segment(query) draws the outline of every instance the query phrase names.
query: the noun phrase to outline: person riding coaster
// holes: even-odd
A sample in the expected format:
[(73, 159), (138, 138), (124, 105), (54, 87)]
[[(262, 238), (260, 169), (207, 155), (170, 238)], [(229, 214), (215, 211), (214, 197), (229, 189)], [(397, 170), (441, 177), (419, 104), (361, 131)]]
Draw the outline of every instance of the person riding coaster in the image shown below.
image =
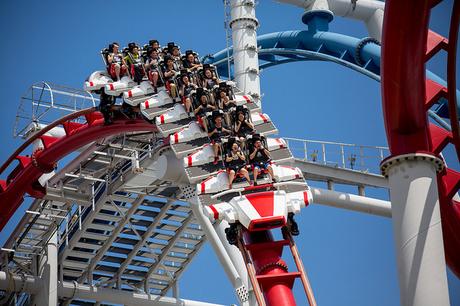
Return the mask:
[(221, 111), (213, 111), (211, 118), (211, 123), (208, 129), (208, 135), (210, 139), (213, 148), (214, 156), (214, 160), (213, 165), (217, 165), (219, 158), (219, 154), (222, 150), (222, 138), (227, 135), (231, 135), (231, 130), (226, 127), (223, 123), (223, 118), (222, 120), (223, 112)]
[(201, 82), (202, 87), (211, 90), (220, 83), (220, 81), (218, 77), (216, 72), (215, 67), (208, 64), (203, 64), (203, 69), (199, 70), (199, 71), (198, 75)]
[(203, 128), (205, 132), (208, 132), (208, 121), (207, 119), (208, 113), (211, 113), (216, 110), (216, 107), (210, 103), (209, 104), (209, 99), (207, 93), (202, 89), (204, 88), (197, 88), (197, 92), (195, 94), (198, 101), (198, 103), (195, 107), (194, 113), (196, 118), (197, 118), (199, 123)]
[(232, 120), (234, 124), (234, 132), (237, 137), (239, 137), (239, 139), (244, 145), (247, 136), (255, 133), (254, 124), (250, 122), (250, 117), (249, 110), (244, 106), (237, 106), (232, 114)]
[(190, 81), (190, 77), (187, 71), (188, 70), (182, 70), (179, 78), (181, 86), (180, 93), (180, 94), (182, 98), (182, 102), (189, 117), (191, 117), (192, 103), (192, 93), (194, 93), (198, 87), (197, 85)]
[(254, 185), (257, 186), (257, 179), (259, 174), (264, 173), (268, 173), (272, 182), (275, 182), (274, 177), (273, 169), (271, 165), (271, 160), (270, 153), (264, 144), (265, 142), (265, 138), (258, 134), (256, 134), (247, 136), (248, 140), (249, 161), (252, 167), (253, 171)]
[(174, 65), (174, 61), (172, 57), (170, 55), (166, 55), (164, 59), (164, 64), (163, 73), (165, 81), (165, 85), (171, 96), (174, 99), (178, 96), (177, 87), (175, 83), (175, 78), (179, 73), (179, 71), (175, 69)]
[(144, 60), (148, 59), (149, 53), (148, 51), (153, 49), (157, 51), (158, 52), (159, 60), (163, 59), (162, 58), (162, 54), (160, 45), (158, 40), (154, 39), (150, 40), (149, 39), (149, 43), (143, 46), (143, 50), (145, 55)]
[(149, 49), (147, 49), (148, 56), (145, 61), (144, 67), (147, 72), (148, 78), (152, 85), (154, 89), (154, 93), (158, 92), (159, 79), (163, 78), (162, 77), (161, 74), (161, 70), (159, 66), (160, 64), (160, 60), (157, 49), (154, 49), (149, 47)]
[(119, 44), (116, 42), (114, 42), (109, 45), (107, 54), (105, 58), (107, 69), (108, 72), (114, 81), (120, 81), (120, 78), (127, 73), (127, 66), (122, 54), (119, 51)]
[(250, 180), (249, 173), (246, 168), (246, 158), (239, 145), (237, 139), (231, 137), (226, 144), (227, 150), (228, 151), (225, 155), (225, 165), (227, 170), (229, 183), (229, 189), (232, 189), (233, 182), (238, 175), (242, 175), (247, 181), (250, 185)]
[(183, 69), (181, 52), (180, 51), (180, 47), (173, 42), (169, 42), (167, 45), (167, 52), (171, 57), (173, 60), (174, 66), (177, 71), (179, 71), (182, 69)]
[(187, 50), (185, 53), (185, 55), (182, 60), (182, 64), (184, 68), (189, 69), (192, 71), (196, 70), (202, 67), (202, 64), (200, 63), (196, 53), (192, 50)]
[(143, 59), (141, 55), (139, 50), (139, 46), (136, 43), (132, 42), (128, 44), (128, 51), (124, 59), (128, 66), (131, 77), (135, 82), (139, 84), (142, 80), (146, 73), (145, 72), (144, 68)]

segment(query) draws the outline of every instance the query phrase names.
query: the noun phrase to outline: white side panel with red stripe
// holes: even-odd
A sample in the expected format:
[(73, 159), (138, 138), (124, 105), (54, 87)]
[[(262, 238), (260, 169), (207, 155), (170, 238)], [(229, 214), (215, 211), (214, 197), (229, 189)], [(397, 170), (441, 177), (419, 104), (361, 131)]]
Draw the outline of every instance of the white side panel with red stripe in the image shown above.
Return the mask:
[(170, 136), (170, 143), (174, 144), (175, 143), (180, 143), (185, 142), (199, 138), (206, 137), (207, 135), (208, 134), (203, 131), (198, 123), (194, 121), (190, 123), (187, 127), (175, 133)]
[(305, 207), (311, 202), (312, 196), (310, 190), (288, 193), (282, 190), (274, 191), (256, 193), (244, 196), (238, 196), (231, 199), (228, 203), (224, 202), (204, 207), (204, 213), (211, 221), (220, 220), (225, 220), (230, 223), (238, 221), (245, 227), (249, 228), (252, 223), (257, 222), (259, 223), (265, 220), (269, 221), (276, 217), (284, 217), (285, 221), (289, 212), (296, 214), (300, 212), (300, 209)]
[(136, 84), (130, 77), (126, 76), (123, 76), (120, 81), (114, 82), (106, 85), (105, 88), (105, 93), (116, 96), (120, 95), (122, 92), (130, 89), (136, 85)]
[(108, 72), (101, 71), (97, 71), (92, 73), (88, 79), (89, 80), (84, 83), (84, 90), (87, 91), (99, 90), (108, 84), (113, 82), (112, 78), (106, 73)]
[(204, 213), (211, 221), (220, 220), (224, 220), (224, 219), (229, 223), (233, 223), (237, 221), (238, 219), (235, 209), (230, 204), (226, 202), (224, 202), (217, 204), (203, 207), (204, 211)]
[(157, 94), (153, 96), (141, 103), (140, 102), (140, 106), (141, 110), (147, 110), (155, 107), (159, 107), (164, 105), (173, 103), (173, 100), (165, 90), (159, 90)]
[(296, 167), (292, 167), (284, 165), (280, 165), (272, 164), (273, 171), (275, 178), (278, 182), (282, 182), (301, 178), (303, 177), (300, 169)]
[(252, 97), (245, 95), (240, 95), (236, 94), (234, 98), (235, 104), (238, 106), (243, 105), (249, 103), (253, 103), (253, 101)]
[(289, 193), (286, 194), (287, 211), (292, 213), (297, 214), (300, 212), (301, 208), (304, 208), (308, 206), (313, 200), (313, 196), (309, 188), (307, 190)]
[(220, 170), (215, 176), (211, 176), (197, 185), (197, 194), (214, 193), (215, 193), (228, 189), (229, 185), (229, 181), (227, 172), (222, 170)]
[(205, 144), (200, 150), (193, 153), (184, 158), (184, 167), (186, 167), (197, 166), (206, 164), (214, 160), (214, 154), (212, 146), (208, 144)]
[(270, 122), (270, 118), (267, 114), (259, 113), (251, 113), (251, 120), (254, 125), (259, 125), (268, 122)]
[(157, 117), (156, 118), (156, 124), (159, 125), (166, 123), (174, 122), (182, 119), (187, 118), (187, 114), (185, 108), (182, 104), (176, 104), (165, 113)]
[(279, 149), (288, 147), (287, 146), (286, 142), (284, 139), (280, 138), (267, 138), (267, 146), (269, 151), (273, 151)]
[(141, 100), (139, 99), (135, 99), (150, 94), (154, 93), (154, 89), (151, 85), (149, 81), (143, 81), (141, 84), (136, 86), (129, 90), (124, 92), (123, 95), (125, 102), (133, 106), (137, 106)]

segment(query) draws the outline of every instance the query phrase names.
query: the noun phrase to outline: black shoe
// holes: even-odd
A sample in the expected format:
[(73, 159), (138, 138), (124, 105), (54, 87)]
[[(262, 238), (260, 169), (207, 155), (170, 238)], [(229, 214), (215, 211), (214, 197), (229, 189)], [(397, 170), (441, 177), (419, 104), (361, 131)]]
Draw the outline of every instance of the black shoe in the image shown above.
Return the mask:
[(294, 214), (289, 212), (288, 217), (289, 230), (292, 236), (297, 236), (300, 234), (297, 222), (294, 219)]
[(290, 231), (293, 236), (298, 236), (300, 234), (299, 230), (298, 225), (295, 221), (292, 221), (290, 228)]
[(225, 230), (226, 238), (230, 245), (236, 245), (237, 243), (237, 239), (238, 235), (237, 226), (234, 224), (230, 224), (230, 227), (226, 228)]

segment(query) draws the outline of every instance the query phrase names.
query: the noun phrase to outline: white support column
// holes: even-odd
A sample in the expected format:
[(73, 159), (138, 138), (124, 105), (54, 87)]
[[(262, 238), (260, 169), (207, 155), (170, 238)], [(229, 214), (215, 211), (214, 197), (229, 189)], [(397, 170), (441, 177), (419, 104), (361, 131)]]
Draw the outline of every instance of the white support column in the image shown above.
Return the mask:
[(57, 235), (56, 231), (51, 237), (47, 245), (47, 249), (46, 254), (43, 255), (40, 261), (40, 267), (39, 269), (40, 277), (42, 281), (42, 285), (40, 289), (34, 297), (32, 305), (41, 306), (58, 306), (58, 293), (57, 289), (58, 285), (58, 256)]
[[(211, 245), (227, 276), (232, 285), (235, 289), (237, 295), (240, 300), (240, 305), (244, 306), (253, 305), (248, 302), (251, 301), (249, 296), (247, 278), (245, 283), (238, 273), (242, 270), (236, 268), (234, 262), (238, 262), (238, 255), (241, 259), (241, 254), (236, 254), (232, 251), (229, 252), (228, 247), (224, 246), (226, 240), (222, 240), (221, 236), (225, 237), (225, 235), (222, 228), (217, 230), (213, 226), (208, 218), (204, 214), (201, 207), (201, 204), (198, 197), (194, 196), (187, 199), (190, 202), (192, 211), (195, 217), (202, 227), (202, 229)], [(243, 275), (247, 274), (245, 270)], [(219, 231), (221, 235), (217, 235)]]
[(436, 175), (436, 171), (442, 168), (443, 164), (441, 160), (431, 155), (418, 153), (393, 157), (382, 163), (382, 172), (388, 176), (389, 180), (393, 225), (396, 248), (401, 300), (401, 305), (410, 306), (449, 306), (449, 299), (446, 269), (441, 223)]
[(250, 95), (254, 98), (256, 103), (260, 106), (260, 85), (257, 40), (257, 35), (256, 30), (259, 24), (255, 14), (255, 0), (231, 0), (231, 17), (230, 26), (232, 31), (234, 70), (234, 76), (237, 87), (241, 89), (244, 93)]
[(243, 284), (244, 284), (248, 291), (249, 296), (248, 301), (249, 305), (256, 305), (255, 297), (252, 286), (249, 280), (248, 272), (241, 253), (237, 247), (228, 243), (226, 238), (225, 229), (229, 227), (229, 224), (224, 220), (220, 221), (222, 222), (214, 224), (214, 228), (224, 247), (228, 255), (236, 269), (241, 279)]

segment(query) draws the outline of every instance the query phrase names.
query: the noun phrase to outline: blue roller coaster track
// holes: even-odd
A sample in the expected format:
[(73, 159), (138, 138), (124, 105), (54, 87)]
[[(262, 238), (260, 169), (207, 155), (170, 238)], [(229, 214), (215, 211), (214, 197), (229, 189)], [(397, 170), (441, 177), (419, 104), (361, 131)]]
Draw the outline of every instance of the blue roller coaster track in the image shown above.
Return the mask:
[[(276, 32), (258, 36), (258, 46), (259, 70), (283, 64), (301, 61), (326, 61), (333, 62), (354, 70), (380, 82), (380, 46), (378, 41), (369, 37), (361, 39), (328, 31), (329, 18), (317, 16), (306, 21), (308, 29), (291, 31)], [(206, 55), (202, 62), (215, 65), (220, 75), (224, 77), (232, 77), (233, 71), (232, 60), (233, 48), (229, 47), (214, 54)], [(446, 99), (441, 98), (438, 102), (429, 112), (430, 117), (446, 128), (450, 129), (449, 125), (441, 118), (448, 118), (448, 107)], [(446, 80), (427, 70), (427, 77), (446, 87)], [(230, 56), (231, 65), (230, 72), (228, 68), (228, 60)], [(457, 90), (457, 101), (460, 101), (460, 91)], [(460, 103), (457, 110), (460, 111)]]

